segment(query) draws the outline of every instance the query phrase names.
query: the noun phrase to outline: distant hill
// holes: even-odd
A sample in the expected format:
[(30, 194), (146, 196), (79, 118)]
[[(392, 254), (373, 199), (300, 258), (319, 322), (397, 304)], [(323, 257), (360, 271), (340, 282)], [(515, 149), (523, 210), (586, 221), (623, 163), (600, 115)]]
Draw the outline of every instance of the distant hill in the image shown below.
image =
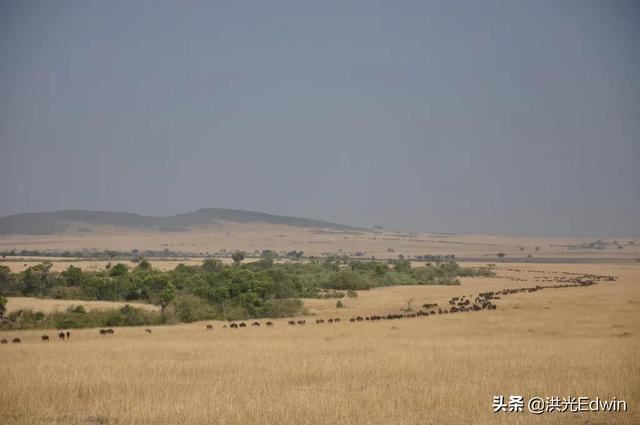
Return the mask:
[(218, 208), (206, 208), (197, 211), (162, 217), (145, 216), (131, 213), (119, 212), (72, 210), (36, 213), (25, 213), (0, 217), (0, 234), (17, 234), (46, 235), (65, 231), (70, 224), (77, 223), (92, 225), (110, 225), (131, 228), (164, 231), (183, 231), (188, 230), (194, 226), (213, 224), (223, 221), (242, 223), (266, 223), (299, 227), (342, 230), (362, 230), (361, 228), (305, 218), (282, 216), (250, 211)]

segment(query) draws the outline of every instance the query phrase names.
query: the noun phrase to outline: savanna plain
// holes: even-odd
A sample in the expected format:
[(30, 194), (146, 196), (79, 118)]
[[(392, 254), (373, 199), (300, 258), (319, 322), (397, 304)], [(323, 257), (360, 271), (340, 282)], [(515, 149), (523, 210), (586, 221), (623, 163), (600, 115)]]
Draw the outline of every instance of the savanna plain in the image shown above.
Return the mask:
[[(293, 320), (306, 320), (306, 325), (288, 325), (290, 318), (272, 319), (274, 326), (249, 326), (233, 330), (216, 321), (167, 326), (119, 328), (111, 335), (100, 335), (97, 329), (71, 330), (71, 339), (59, 342), (56, 330), (1, 331), (0, 339), (22, 338), (22, 343), (0, 345), (0, 423), (11, 424), (397, 424), (640, 424), (640, 265), (637, 244), (620, 249), (580, 252), (566, 250), (564, 240), (498, 238), (467, 235), (330, 234), (285, 228), (267, 229), (229, 226), (209, 235), (145, 234), (45, 237), (3, 237), (2, 247), (59, 249), (63, 248), (188, 249), (212, 252), (232, 243), (249, 252), (262, 246), (302, 250), (318, 256), (327, 251), (354, 256), (358, 250), (378, 258), (446, 251), (483, 260), (459, 260), (461, 265), (480, 266), (495, 262), (495, 277), (462, 277), (460, 286), (392, 286), (359, 291), (357, 298), (344, 298), (344, 308), (337, 308), (335, 299), (304, 299), (308, 315)], [(350, 317), (406, 313), (408, 306), (418, 311), (424, 303), (446, 306), (451, 297), (542, 285), (571, 273), (613, 276), (617, 279), (588, 286), (515, 293), (496, 300), (497, 309), (394, 320), (351, 322)], [(627, 412), (565, 413), (492, 412), (494, 395), (534, 397), (581, 397), (626, 400)], [(120, 307), (122, 303), (84, 302), (9, 297), (8, 310), (31, 308), (47, 312), (82, 303), (86, 309)], [(71, 263), (86, 269), (104, 269), (104, 261), (92, 262), (50, 258), (54, 270), (65, 270)], [(2, 262), (17, 273), (44, 259), (6, 258)], [(199, 265), (201, 258), (152, 261), (154, 267), (170, 269), (180, 262)], [(500, 250), (508, 254), (506, 263), (495, 257)], [(49, 335), (51, 342), (41, 342), (41, 335)], [(341, 318), (340, 322), (326, 323), (329, 318)]]
[[(288, 319), (273, 319), (274, 326), (250, 326), (238, 329), (223, 328), (224, 322), (201, 322), (181, 325), (150, 327), (151, 334), (138, 327), (116, 328), (113, 335), (100, 335), (97, 329), (72, 330), (69, 341), (59, 341), (55, 330), (0, 331), (0, 338), (21, 337), (23, 343), (0, 346), (0, 422), (8, 424), (503, 424), (640, 424), (640, 263), (631, 261), (534, 263), (498, 262), (494, 257), (496, 276), (463, 278), (458, 286), (398, 286), (359, 291), (358, 297), (344, 300), (345, 308), (336, 309), (335, 300), (305, 299), (307, 310), (306, 325), (287, 325)], [(360, 315), (399, 313), (411, 305), (417, 309), (425, 303), (445, 305), (452, 296), (473, 296), (486, 291), (531, 287), (566, 273), (609, 275), (617, 278), (596, 285), (516, 293), (495, 300), (498, 309), (395, 320), (350, 322), (349, 318)], [(569, 396), (626, 400), (627, 412), (565, 413), (492, 412), (494, 395), (534, 397)], [(318, 319), (341, 318), (341, 322), (316, 324)], [(52, 337), (49, 343), (39, 340), (45, 333)], [(56, 300), (36, 300), (45, 304)]]

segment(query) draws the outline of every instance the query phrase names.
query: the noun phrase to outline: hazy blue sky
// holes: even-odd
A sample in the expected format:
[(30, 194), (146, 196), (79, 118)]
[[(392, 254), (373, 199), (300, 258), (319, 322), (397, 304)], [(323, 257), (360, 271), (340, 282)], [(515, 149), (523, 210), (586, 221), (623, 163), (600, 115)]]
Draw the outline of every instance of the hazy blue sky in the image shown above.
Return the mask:
[(160, 215), (216, 206), (309, 217), (350, 224), (430, 231), (589, 236), (640, 236), (640, 3), (636, 1), (534, 1), (352, 2), (342, 0), (309, 2), (243, 1), (224, 2), (152, 1), (1, 1), (0, 6), (0, 214), (65, 209), (117, 210)]

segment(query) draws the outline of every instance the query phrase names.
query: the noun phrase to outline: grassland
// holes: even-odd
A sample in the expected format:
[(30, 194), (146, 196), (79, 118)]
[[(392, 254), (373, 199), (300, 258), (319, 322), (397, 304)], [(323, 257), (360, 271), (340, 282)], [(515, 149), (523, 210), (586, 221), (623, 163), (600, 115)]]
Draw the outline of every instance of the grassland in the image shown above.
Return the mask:
[(69, 231), (50, 235), (0, 235), (0, 250), (48, 250), (53, 252), (74, 251), (85, 249), (129, 251), (134, 249), (143, 250), (167, 250), (203, 254), (239, 250), (249, 253), (266, 249), (277, 251), (302, 250), (307, 255), (321, 256), (325, 253), (352, 255), (360, 253), (366, 257), (374, 256), (379, 259), (395, 258), (399, 255), (410, 256), (429, 254), (454, 254), (460, 258), (486, 257), (488, 261), (496, 261), (497, 252), (505, 252), (507, 259), (516, 257), (525, 258), (530, 254), (535, 258), (566, 258), (635, 259), (640, 258), (640, 240), (619, 239), (622, 249), (610, 245), (603, 249), (574, 249), (570, 247), (594, 241), (590, 239), (551, 238), (466, 234), (445, 234), (384, 231), (339, 231), (260, 223), (242, 223), (222, 222), (215, 225), (198, 227), (182, 232), (145, 231), (133, 228), (92, 225), (89, 232), (75, 232), (72, 226)]
[(161, 307), (146, 303), (126, 302), (96, 301), (76, 300), (42, 299), (30, 297), (8, 297), (8, 302), (6, 307), (8, 312), (25, 309), (31, 309), (45, 313), (58, 312), (64, 311), (72, 306), (83, 306), (87, 311), (98, 310), (105, 310), (124, 307), (127, 304), (137, 308), (141, 308), (152, 311), (158, 311)]
[[(222, 329), (222, 324), (214, 321), (214, 331), (205, 331), (203, 323), (152, 328), (153, 334), (145, 334), (141, 328), (117, 328), (114, 336), (102, 337), (94, 330), (74, 331), (70, 342), (39, 342), (42, 331), (19, 332), (24, 343), (1, 346), (0, 381), (0, 414), (6, 424), (97, 423), (130, 424), (412, 424), (565, 423), (570, 424), (639, 423), (640, 387), (640, 268), (636, 265), (563, 265), (499, 264), (497, 278), (463, 278), (460, 287), (389, 287), (360, 292), (359, 297), (347, 301), (347, 309), (336, 309), (331, 300), (307, 300), (307, 305), (316, 318), (399, 311), (411, 299), (418, 306), (427, 301), (442, 302), (451, 296), (475, 294), (486, 290), (532, 286), (535, 277), (566, 271), (617, 275), (619, 280), (583, 288), (568, 288), (511, 295), (498, 301), (498, 310), (376, 323), (342, 323), (330, 325), (289, 326), (279, 319), (273, 328)], [(539, 416), (523, 413), (492, 414), (492, 397), (499, 394), (533, 396), (586, 396), (627, 400), (630, 410), (625, 413), (556, 413)], [(16, 332), (2, 332), (2, 338), (17, 336)]]

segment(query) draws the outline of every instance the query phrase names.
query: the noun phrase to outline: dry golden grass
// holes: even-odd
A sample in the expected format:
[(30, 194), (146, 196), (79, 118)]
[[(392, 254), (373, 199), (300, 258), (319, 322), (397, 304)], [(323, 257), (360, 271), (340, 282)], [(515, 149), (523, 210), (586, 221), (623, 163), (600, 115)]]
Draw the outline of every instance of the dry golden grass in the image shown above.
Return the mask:
[(153, 311), (158, 311), (160, 307), (149, 304), (130, 302), (91, 301), (77, 300), (64, 300), (42, 299), (27, 297), (7, 297), (8, 301), (7, 306), (7, 312), (24, 309), (31, 309), (48, 313), (55, 311), (63, 311), (72, 306), (82, 306), (87, 310), (102, 310), (120, 308), (127, 304), (131, 305), (135, 307), (142, 308)]
[[(498, 301), (498, 310), (405, 320), (289, 327), (280, 319), (274, 328), (221, 329), (221, 323), (214, 323), (214, 331), (204, 331), (204, 324), (154, 328), (149, 336), (139, 328), (116, 329), (115, 335), (101, 338), (95, 330), (72, 331), (71, 342), (39, 342), (42, 331), (4, 332), (0, 337), (22, 336), (24, 343), (0, 346), (0, 422), (11, 424), (285, 424), (532, 424), (565, 423), (569, 424), (640, 423), (640, 267), (633, 265), (504, 265), (499, 265), (499, 274), (529, 279), (527, 283), (504, 278), (466, 279), (458, 287), (407, 287), (376, 289), (346, 301), (350, 309), (338, 312), (331, 301), (308, 301), (311, 311), (321, 317), (397, 311), (412, 297), (416, 306), (427, 300), (439, 302), (453, 295), (475, 294), (484, 290), (534, 285), (532, 278), (544, 271), (567, 271), (618, 275), (618, 281), (582, 288), (552, 289), (508, 296)], [(583, 396), (625, 399), (631, 411), (625, 413), (558, 413), (536, 416), (526, 413), (492, 414), (492, 397), (499, 394), (533, 396)], [(532, 271), (506, 271), (510, 268)]]

